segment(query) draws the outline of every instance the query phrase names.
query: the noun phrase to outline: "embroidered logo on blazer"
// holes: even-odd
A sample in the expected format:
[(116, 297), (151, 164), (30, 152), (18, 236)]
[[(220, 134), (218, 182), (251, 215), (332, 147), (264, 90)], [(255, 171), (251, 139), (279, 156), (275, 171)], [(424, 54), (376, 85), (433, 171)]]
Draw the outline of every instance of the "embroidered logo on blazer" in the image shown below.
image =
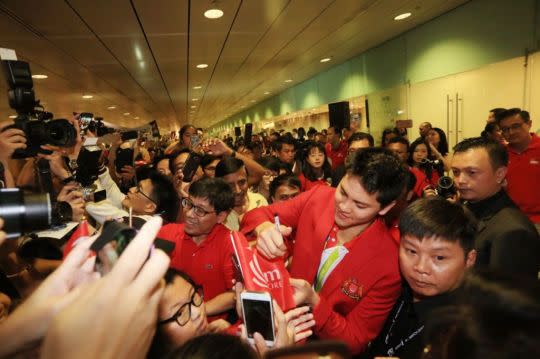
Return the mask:
[(356, 278), (349, 278), (343, 282), (341, 289), (344, 294), (351, 298), (355, 300), (360, 300), (362, 296), (363, 286), (359, 284)]

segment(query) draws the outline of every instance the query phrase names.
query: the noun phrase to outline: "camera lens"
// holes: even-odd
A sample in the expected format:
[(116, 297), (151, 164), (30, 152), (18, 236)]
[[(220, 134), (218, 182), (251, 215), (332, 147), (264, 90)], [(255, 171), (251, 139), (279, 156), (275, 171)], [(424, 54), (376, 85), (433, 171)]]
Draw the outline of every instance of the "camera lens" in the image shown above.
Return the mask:
[(451, 177), (447, 176), (441, 176), (438, 182), (438, 186), (441, 188), (445, 189), (449, 189), (452, 188), (453, 184), (453, 180)]
[(76, 142), (76, 131), (74, 127), (68, 120), (64, 119), (58, 119), (50, 121), (45, 124), (46, 130), (46, 144), (48, 144), (63, 147), (69, 147), (73, 146)]
[(40, 194), (35, 194), (25, 195), (19, 188), (10, 188), (8, 189), (0, 189), (0, 216), (4, 221), (4, 227), (2, 230), (7, 233), (7, 238), (16, 238), (25, 233), (49, 228), (51, 223), (51, 205), (50, 198), (48, 193)]

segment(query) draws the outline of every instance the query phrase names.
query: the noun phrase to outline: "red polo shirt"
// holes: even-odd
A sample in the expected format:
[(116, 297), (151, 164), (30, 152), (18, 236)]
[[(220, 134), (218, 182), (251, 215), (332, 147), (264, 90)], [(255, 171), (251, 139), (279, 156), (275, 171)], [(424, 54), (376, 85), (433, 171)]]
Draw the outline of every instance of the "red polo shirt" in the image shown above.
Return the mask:
[(348, 145), (346, 141), (341, 141), (338, 148), (335, 151), (330, 143), (325, 144), (325, 149), (326, 155), (331, 161), (332, 170), (334, 170), (338, 167), (344, 164), (345, 159), (347, 155)]
[(416, 179), (416, 183), (413, 190), (414, 193), (417, 198), (422, 198), (423, 194), (423, 190), (428, 186), (430, 186), (430, 182), (427, 179), (426, 175), (419, 169), (415, 167), (409, 167), (410, 172), (414, 175)]
[[(171, 260), (170, 267), (185, 272), (198, 284), (203, 286), (205, 302), (227, 291), (231, 290), (234, 277), (234, 271), (231, 257), (234, 253), (230, 237), (230, 230), (221, 224), (216, 224), (205, 240), (199, 246), (194, 242), (191, 237), (184, 232), (184, 224), (168, 224), (162, 228), (159, 234), (160, 238), (170, 240), (175, 242), (176, 246), (174, 250), (171, 254)], [(208, 319), (222, 318), (225, 316), (217, 316)]]
[(528, 217), (534, 223), (540, 223), (540, 138), (536, 134), (532, 133), (532, 139), (528, 146), (523, 152), (519, 153), (507, 145), (509, 159), (508, 172), (506, 176), (507, 182), (507, 192), (511, 198)]

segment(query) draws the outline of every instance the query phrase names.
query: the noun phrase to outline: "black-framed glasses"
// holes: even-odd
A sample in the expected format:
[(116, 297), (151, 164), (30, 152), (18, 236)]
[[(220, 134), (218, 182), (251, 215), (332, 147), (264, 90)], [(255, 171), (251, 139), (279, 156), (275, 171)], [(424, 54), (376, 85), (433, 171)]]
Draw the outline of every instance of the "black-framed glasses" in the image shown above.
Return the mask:
[(136, 189), (137, 192), (135, 192), (140, 194), (149, 200), (153, 203), (157, 205), (157, 204), (154, 200), (144, 193), (140, 185), (140, 182), (137, 182)]
[(215, 213), (217, 212), (213, 211), (207, 211), (201, 207), (194, 205), (194, 203), (188, 198), (183, 198), (181, 202), (182, 207), (186, 209), (187, 210), (193, 209), (194, 213), (199, 217), (203, 217), (208, 214)]
[(203, 288), (200, 286), (195, 286), (194, 291), (191, 297), (190, 301), (182, 305), (174, 315), (167, 319), (158, 322), (158, 325), (163, 325), (175, 321), (181, 326), (185, 326), (191, 317), (191, 306), (200, 307), (204, 301), (204, 297)]
[(506, 133), (510, 131), (511, 130), (517, 130), (521, 128), (523, 124), (524, 123), (515, 123), (507, 127), (500, 127), (500, 130), (504, 133)]

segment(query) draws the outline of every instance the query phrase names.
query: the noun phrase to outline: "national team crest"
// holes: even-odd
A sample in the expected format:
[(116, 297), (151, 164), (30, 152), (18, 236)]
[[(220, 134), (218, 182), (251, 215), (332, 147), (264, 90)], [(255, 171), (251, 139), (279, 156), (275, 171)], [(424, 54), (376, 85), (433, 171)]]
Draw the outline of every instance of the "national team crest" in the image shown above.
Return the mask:
[(341, 289), (344, 294), (353, 299), (357, 301), (361, 299), (363, 290), (363, 285), (359, 284), (356, 278), (349, 278), (343, 282)]

